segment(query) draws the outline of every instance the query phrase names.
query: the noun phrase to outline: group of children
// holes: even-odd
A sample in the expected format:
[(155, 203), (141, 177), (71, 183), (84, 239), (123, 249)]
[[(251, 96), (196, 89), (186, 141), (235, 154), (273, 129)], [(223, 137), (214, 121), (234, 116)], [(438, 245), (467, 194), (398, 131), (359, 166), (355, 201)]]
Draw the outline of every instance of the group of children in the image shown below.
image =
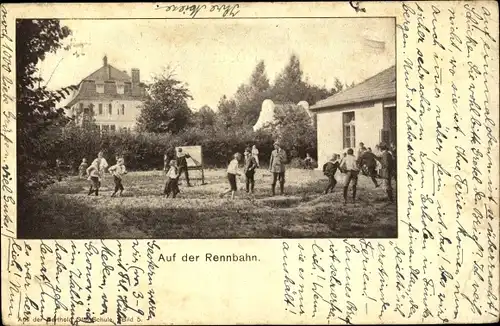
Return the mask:
[[(79, 167), (79, 173), (80, 177), (86, 177), (91, 182), (88, 195), (96, 194), (94, 196), (98, 196), (100, 185), (101, 187), (101, 181), (109, 165), (104, 157), (102, 152), (99, 152), (97, 158), (88, 166), (86, 158), (82, 159), (82, 162)], [(108, 172), (113, 176), (115, 186), (114, 191), (111, 197), (115, 197), (118, 193), (120, 197), (125, 189), (122, 182), (123, 175), (127, 173), (123, 157), (119, 156), (116, 156), (116, 164), (108, 168)]]
[(372, 152), (371, 148), (367, 148), (360, 142), (357, 157), (354, 156), (354, 150), (350, 147), (341, 160), (339, 154), (334, 154), (332, 158), (323, 166), (323, 173), (329, 178), (329, 182), (324, 192), (326, 194), (333, 191), (337, 183), (335, 176), (338, 169), (344, 176), (344, 183), (343, 192), (344, 204), (347, 203), (349, 185), (352, 183), (352, 195), (353, 203), (356, 199), (357, 183), (360, 171), (370, 177), (376, 188), (380, 186), (377, 181), (376, 177), (379, 176), (382, 178), (384, 187), (387, 195), (387, 199), (392, 203), (394, 201), (392, 185), (392, 178), (396, 178), (396, 154), (395, 147), (392, 143), (390, 148), (383, 143), (376, 146), (377, 152), (376, 154)]
[[(326, 194), (333, 191), (337, 183), (335, 176), (338, 170), (344, 175), (343, 190), (344, 203), (347, 203), (348, 188), (352, 183), (352, 199), (356, 201), (356, 196), (358, 176), (360, 172), (370, 177), (376, 187), (380, 187), (376, 177), (381, 177), (389, 201), (393, 202), (391, 179), (396, 177), (395, 163), (396, 159), (395, 146), (391, 145), (391, 149), (383, 143), (376, 146), (376, 154), (369, 148), (365, 148), (361, 142), (356, 158), (353, 149), (349, 148), (342, 158), (339, 154), (334, 154), (330, 160), (323, 165), (323, 174), (328, 177), (329, 181), (324, 193)], [(227, 168), (227, 176), (229, 187), (219, 194), (221, 198), (230, 193), (233, 200), (237, 189), (237, 178), (244, 176), (245, 182), (245, 189), (247, 193), (254, 193), (256, 169), (260, 167), (258, 150), (254, 144), (253, 148), (247, 147), (243, 156), (239, 153), (235, 153)], [(79, 167), (80, 177), (86, 177), (91, 182), (88, 195), (94, 194), (98, 196), (101, 180), (104, 176), (106, 169), (113, 175), (115, 187), (112, 197), (121, 196), (124, 190), (122, 179), (127, 172), (123, 157), (116, 156), (116, 164), (108, 168), (108, 164), (100, 151), (97, 158), (88, 166), (86, 159), (83, 159)], [(186, 159), (191, 157), (180, 148), (177, 151), (177, 158), (171, 160), (165, 155), (164, 171), (166, 175), (166, 182), (164, 187), (163, 194), (166, 198), (170, 197), (175, 198), (179, 193), (179, 177), (184, 173), (188, 187), (191, 186), (189, 179)], [(274, 143), (275, 149), (271, 154), (269, 169), (273, 175), (272, 191), (275, 195), (275, 185), (279, 180), (281, 195), (284, 191), (286, 152), (280, 148), (279, 143)], [(240, 162), (243, 162), (243, 171), (240, 173)]]

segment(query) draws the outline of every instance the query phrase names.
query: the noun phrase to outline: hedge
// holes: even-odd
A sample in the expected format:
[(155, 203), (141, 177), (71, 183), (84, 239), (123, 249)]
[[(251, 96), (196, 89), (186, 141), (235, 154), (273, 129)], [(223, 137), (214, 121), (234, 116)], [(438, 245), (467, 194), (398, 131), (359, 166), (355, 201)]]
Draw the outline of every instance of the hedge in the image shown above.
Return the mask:
[[(64, 129), (60, 137), (55, 141), (58, 146), (54, 146), (53, 161), (58, 157), (66, 164), (71, 165), (75, 171), (84, 157), (89, 163), (94, 159), (99, 151), (103, 151), (105, 157), (111, 165), (115, 162), (115, 155), (122, 155), (129, 170), (150, 170), (163, 168), (163, 155), (167, 154), (173, 159), (176, 146), (202, 145), (204, 164), (206, 168), (225, 168), (235, 152), (243, 153), (245, 148), (256, 145), (260, 153), (259, 157), (263, 165), (267, 164), (272, 150), (274, 141), (272, 135), (266, 131), (239, 130), (189, 129), (176, 135), (168, 134), (140, 133), (121, 132), (107, 133), (74, 127)], [(307, 149), (299, 149), (287, 150), (290, 159), (307, 150), (311, 151), (311, 146)], [(315, 153), (314, 147), (311, 153)]]

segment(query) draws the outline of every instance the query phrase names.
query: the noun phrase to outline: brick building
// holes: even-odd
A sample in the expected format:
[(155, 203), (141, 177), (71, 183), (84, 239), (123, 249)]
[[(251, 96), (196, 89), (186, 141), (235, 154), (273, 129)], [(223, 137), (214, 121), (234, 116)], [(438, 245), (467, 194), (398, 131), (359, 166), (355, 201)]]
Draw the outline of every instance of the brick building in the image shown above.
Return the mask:
[(93, 115), (95, 122), (102, 131), (133, 130), (136, 124), (136, 119), (140, 111), (145, 95), (145, 86), (140, 80), (140, 73), (139, 69), (131, 69), (131, 78), (127, 73), (116, 68), (109, 64), (106, 56), (103, 57), (103, 66), (82, 80), (78, 86), (79, 88), (72, 100), (66, 106), (68, 115), (75, 118), (77, 122), (81, 124), (85, 116)]

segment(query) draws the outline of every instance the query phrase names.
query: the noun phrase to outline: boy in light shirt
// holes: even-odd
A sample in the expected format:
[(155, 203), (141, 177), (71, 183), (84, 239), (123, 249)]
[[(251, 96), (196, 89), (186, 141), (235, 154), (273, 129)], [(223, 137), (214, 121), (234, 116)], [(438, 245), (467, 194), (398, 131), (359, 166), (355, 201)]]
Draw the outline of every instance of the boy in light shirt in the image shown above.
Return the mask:
[(115, 197), (116, 193), (120, 190), (119, 196), (121, 197), (124, 190), (124, 188), (122, 182), (123, 175), (127, 173), (124, 163), (124, 162), (123, 158), (117, 158), (117, 164), (116, 164), (109, 168), (109, 172), (113, 175), (114, 179), (115, 187), (114, 191), (111, 197)]
[(230, 162), (227, 169), (227, 176), (230, 187), (220, 194), (220, 197), (223, 198), (226, 194), (231, 193), (231, 199), (234, 199), (235, 192), (237, 191), (236, 177), (241, 175), (238, 168), (239, 162), (241, 159), (241, 154), (239, 153), (235, 153), (232, 160)]
[(165, 185), (164, 192), (165, 198), (167, 198), (171, 195), (169, 194), (172, 193), (172, 198), (175, 198), (180, 191), (179, 190), (178, 185), (178, 181), (180, 173), (178, 166), (177, 168), (176, 160), (170, 160), (169, 167), (167, 171), (166, 170), (167, 180)]
[(354, 155), (354, 152), (352, 148), (347, 149), (347, 155), (343, 158), (340, 164), (341, 171), (346, 172), (346, 177), (343, 190), (344, 204), (348, 203), (347, 202), (347, 198), (348, 188), (352, 180), (353, 202), (355, 202), (356, 198), (357, 183), (358, 179), (359, 169), (356, 158)]
[(100, 181), (99, 166), (97, 161), (93, 161), (91, 165), (88, 167), (86, 171), (88, 176), (88, 180), (91, 181), (90, 189), (89, 190), (88, 195), (90, 195), (95, 192), (95, 196), (98, 196), (98, 192), (100, 185)]

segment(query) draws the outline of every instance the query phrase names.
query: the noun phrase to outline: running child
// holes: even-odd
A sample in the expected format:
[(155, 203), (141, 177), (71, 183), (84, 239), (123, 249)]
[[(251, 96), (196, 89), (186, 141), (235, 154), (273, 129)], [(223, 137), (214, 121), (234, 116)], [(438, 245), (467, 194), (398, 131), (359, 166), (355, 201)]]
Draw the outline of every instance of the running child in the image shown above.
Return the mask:
[(95, 192), (95, 196), (98, 196), (98, 192), (100, 185), (100, 181), (99, 166), (97, 161), (93, 161), (91, 165), (88, 167), (86, 171), (88, 176), (88, 180), (91, 181), (90, 188), (88, 194), (89, 195), (90, 195)]
[(335, 177), (336, 172), (340, 165), (339, 158), (340, 160), (340, 155), (336, 154), (334, 154), (330, 160), (323, 165), (323, 171), (324, 175), (328, 177), (329, 181), (329, 183), (324, 192), (326, 195), (329, 191), (332, 192), (337, 183), (337, 181)]
[(117, 160), (117, 164), (114, 165), (107, 170), (113, 175), (115, 187), (114, 191), (111, 197), (115, 197), (115, 196), (119, 190), (120, 191), (119, 196), (121, 197), (124, 190), (123, 184), (122, 183), (123, 175), (127, 173), (123, 158), (118, 158)]
[(231, 199), (234, 199), (235, 191), (236, 193), (237, 189), (236, 177), (241, 175), (238, 168), (239, 161), (241, 160), (241, 154), (239, 153), (235, 153), (232, 160), (230, 162), (227, 169), (227, 176), (230, 187), (220, 194), (220, 197), (223, 198), (226, 194), (231, 193)]

